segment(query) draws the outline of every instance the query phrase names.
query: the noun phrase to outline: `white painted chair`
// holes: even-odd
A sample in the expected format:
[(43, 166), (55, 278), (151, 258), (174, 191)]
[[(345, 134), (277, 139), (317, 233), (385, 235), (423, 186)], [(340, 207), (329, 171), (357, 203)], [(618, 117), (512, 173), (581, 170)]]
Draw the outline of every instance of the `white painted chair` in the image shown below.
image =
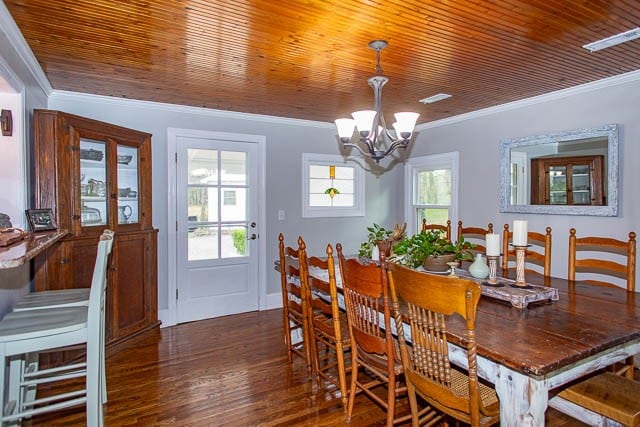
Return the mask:
[[(102, 371), (104, 364), (104, 346), (106, 274), (108, 256), (112, 247), (113, 233), (104, 233), (100, 238), (92, 282), (88, 306), (83, 306), (43, 309), (10, 313), (0, 323), (0, 424), (9, 423), (19, 423), (21, 419), (82, 404), (86, 404), (87, 426), (103, 426), (104, 376)], [(86, 362), (73, 364), (49, 369), (23, 370), (23, 358), (26, 354), (52, 351), (86, 343)], [(38, 399), (28, 397), (26, 392), (40, 384), (45, 384), (77, 377), (85, 377), (84, 388)], [(9, 365), (11, 373), (7, 396), (5, 396), (6, 370)]]
[[(77, 289), (70, 289), (34, 292), (26, 295), (20, 300), (16, 304), (13, 308), (13, 312), (18, 312), (30, 310), (56, 308), (79, 306), (87, 306), (89, 302), (90, 288), (79, 288)], [(104, 233), (113, 237), (114, 232), (110, 230), (105, 230)], [(112, 245), (113, 239), (111, 239), (108, 244)], [(111, 246), (107, 250), (111, 252)]]

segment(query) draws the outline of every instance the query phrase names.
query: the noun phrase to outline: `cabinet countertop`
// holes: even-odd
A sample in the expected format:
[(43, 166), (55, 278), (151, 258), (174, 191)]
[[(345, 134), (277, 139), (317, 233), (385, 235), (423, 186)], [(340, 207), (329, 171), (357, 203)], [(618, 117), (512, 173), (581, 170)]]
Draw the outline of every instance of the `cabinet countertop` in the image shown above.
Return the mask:
[(26, 233), (24, 239), (5, 247), (0, 248), (0, 269), (5, 269), (17, 267), (24, 264), (41, 253), (68, 234), (67, 230), (55, 230), (51, 231), (43, 231), (36, 233)]

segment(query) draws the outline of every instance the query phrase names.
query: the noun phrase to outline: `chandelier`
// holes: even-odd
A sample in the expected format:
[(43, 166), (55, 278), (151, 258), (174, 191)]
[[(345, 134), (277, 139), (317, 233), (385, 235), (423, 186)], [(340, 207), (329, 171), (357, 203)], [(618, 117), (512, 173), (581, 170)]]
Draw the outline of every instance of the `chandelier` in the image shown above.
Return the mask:
[[(383, 73), (380, 63), (380, 51), (387, 47), (388, 43), (382, 40), (375, 40), (370, 42), (368, 46), (376, 51), (376, 75), (368, 79), (368, 83), (374, 90), (375, 110), (367, 110), (352, 112), (352, 119), (344, 118), (335, 120), (340, 140), (345, 147), (354, 147), (364, 155), (369, 156), (378, 163), (382, 159), (399, 148), (406, 148), (410, 142), (419, 113), (409, 112), (400, 112), (393, 114), (396, 120), (392, 125), (393, 131), (387, 129), (381, 103), (382, 89), (389, 79)], [(357, 141), (352, 140), (354, 129), (357, 129)], [(366, 150), (360, 147), (364, 145)]]

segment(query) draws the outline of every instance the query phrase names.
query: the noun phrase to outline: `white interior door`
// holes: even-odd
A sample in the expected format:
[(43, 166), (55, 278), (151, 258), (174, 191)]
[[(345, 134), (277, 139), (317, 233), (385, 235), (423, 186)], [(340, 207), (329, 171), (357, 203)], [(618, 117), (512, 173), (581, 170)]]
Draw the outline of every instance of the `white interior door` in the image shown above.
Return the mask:
[(177, 202), (177, 318), (178, 323), (249, 311), (258, 309), (259, 295), (258, 264), (258, 175), (259, 149), (256, 143), (179, 136), (177, 140), (176, 196)]

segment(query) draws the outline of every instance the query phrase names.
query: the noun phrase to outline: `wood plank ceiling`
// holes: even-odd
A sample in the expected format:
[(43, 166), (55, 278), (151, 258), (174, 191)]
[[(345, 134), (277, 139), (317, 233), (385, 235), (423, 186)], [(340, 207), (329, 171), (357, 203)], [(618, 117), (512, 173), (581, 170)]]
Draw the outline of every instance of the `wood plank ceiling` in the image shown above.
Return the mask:
[[(640, 69), (640, 39), (594, 53), (581, 48), (584, 44), (637, 27), (640, 23), (640, 2), (636, 0), (577, 0), (569, 1), (529, 0), (453, 1), (393, 0), (389, 1), (323, 0), (55, 0), (4, 0), (7, 7), (55, 89), (226, 110), (330, 122), (355, 110), (373, 108), (373, 94), (366, 81), (375, 71), (375, 52), (367, 47), (369, 40), (384, 39), (390, 44), (382, 53), (382, 68), (390, 80), (382, 94), (385, 116), (404, 109), (421, 113), (420, 122), (431, 121), (553, 91)], [(424, 105), (417, 100), (443, 92), (454, 96), (436, 104)]]

